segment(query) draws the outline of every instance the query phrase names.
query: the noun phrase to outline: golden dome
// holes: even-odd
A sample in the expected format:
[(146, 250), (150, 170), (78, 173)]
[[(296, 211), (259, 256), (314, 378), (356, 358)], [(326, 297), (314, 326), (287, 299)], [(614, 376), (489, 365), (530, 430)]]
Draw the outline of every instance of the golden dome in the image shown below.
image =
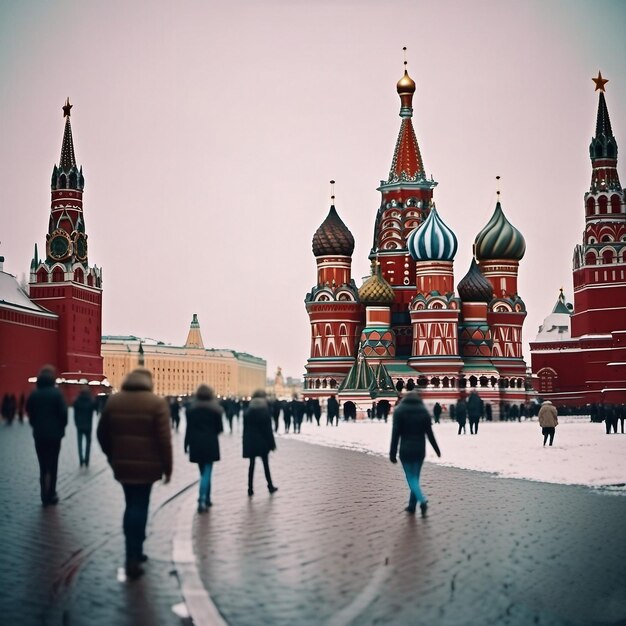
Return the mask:
[(377, 265), (372, 274), (363, 284), (359, 290), (359, 299), (364, 304), (391, 304), (395, 298), (395, 294), (393, 289), (389, 283), (382, 277), (379, 264)]
[(414, 94), (416, 89), (416, 85), (412, 78), (408, 74), (407, 70), (405, 68), (404, 72), (404, 76), (398, 81), (397, 86), (397, 91), (399, 95), (410, 94)]

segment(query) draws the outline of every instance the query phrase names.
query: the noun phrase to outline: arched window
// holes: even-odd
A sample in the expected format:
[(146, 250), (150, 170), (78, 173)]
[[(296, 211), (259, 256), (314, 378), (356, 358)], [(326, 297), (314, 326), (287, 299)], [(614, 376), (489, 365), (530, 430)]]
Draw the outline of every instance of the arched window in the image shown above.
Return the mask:
[(64, 278), (64, 270), (57, 266), (53, 269), (52, 276), (52, 282), (63, 282)]
[(608, 248), (602, 252), (602, 260), (603, 264), (609, 264), (613, 263), (615, 255), (614, 249)]
[(620, 197), (616, 194), (614, 194), (611, 198), (611, 213), (614, 214), (619, 214), (621, 209), (621, 204)]
[(74, 273), (74, 281), (80, 283), (84, 283), (84, 272), (81, 268), (77, 268)]
[(605, 195), (601, 195), (598, 200), (599, 208), (599, 214), (607, 214), (608, 212), (608, 199)]
[(443, 378), (443, 386), (444, 388), (448, 388), (450, 386), (450, 382), (448, 377), (447, 376)]
[(476, 376), (472, 375), (469, 379), (469, 383), (472, 388), (475, 388), (477, 385), (478, 380)]
[(488, 383), (488, 380), (486, 376), (481, 376), (479, 380), (480, 386), (483, 387), (487, 387)]
[(67, 187), (67, 178), (65, 174), (61, 174), (59, 178), (58, 189), (66, 189)]
[(592, 196), (587, 199), (586, 206), (586, 215), (589, 216), (593, 215), (595, 210), (595, 200)]
[(585, 265), (595, 265), (596, 263), (596, 255), (595, 251), (588, 251), (585, 257)]
[(555, 370), (551, 368), (542, 368), (537, 374), (538, 379), (539, 393), (549, 393), (557, 390), (557, 386), (556, 383), (558, 376)]
[(48, 281), (48, 273), (45, 268), (44, 269), (43, 267), (38, 270), (37, 275), (37, 283), (47, 283)]

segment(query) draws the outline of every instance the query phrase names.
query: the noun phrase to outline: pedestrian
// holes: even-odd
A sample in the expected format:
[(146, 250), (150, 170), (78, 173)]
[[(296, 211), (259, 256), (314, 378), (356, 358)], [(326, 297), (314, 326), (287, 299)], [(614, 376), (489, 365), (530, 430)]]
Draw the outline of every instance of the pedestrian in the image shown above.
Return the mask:
[(436, 402), (433, 408), (433, 414), (435, 423), (439, 424), (440, 420), (440, 417), (442, 412), (442, 408), (439, 402)]
[(396, 453), (399, 445), (399, 455), (410, 490), (409, 502), (406, 511), (411, 514), (415, 514), (417, 503), (419, 503), (422, 516), (427, 514), (428, 501), (420, 486), (420, 475), (425, 455), (425, 438), (427, 437), (436, 454), (440, 457), (441, 453), (432, 430), (430, 415), (421, 399), (419, 392), (411, 390), (406, 395), (394, 410), (393, 419), (392, 435), (389, 458), (392, 463), (397, 463)]
[(472, 390), (466, 402), (467, 414), (470, 426), (470, 434), (477, 434), (479, 421), (483, 414), (484, 406), (483, 401), (475, 390)]
[(56, 386), (56, 375), (54, 367), (47, 365), (41, 369), (37, 378), (36, 388), (29, 396), (26, 403), (26, 407), (30, 420), (40, 471), (40, 485), (41, 501), (43, 506), (54, 505), (58, 503), (56, 488), (59, 454), (67, 423), (67, 407), (62, 394)]
[(621, 405), (616, 405), (617, 416), (620, 423), (620, 426), (621, 434), (624, 434), (624, 423), (626, 419), (626, 404), (622, 403)]
[[(244, 415), (243, 426), (243, 457), (249, 459), (248, 483), (248, 497), (254, 496), (253, 485), (255, 462), (256, 457), (261, 457), (268, 488), (270, 494), (275, 493), (278, 489), (272, 482), (268, 458), (269, 452), (275, 450), (276, 446), (272, 429), (269, 407), (264, 390), (255, 391)], [(283, 404), (283, 411), (287, 411), (288, 403)]]
[(336, 396), (332, 395), (328, 397), (327, 406), (327, 420), (326, 425), (333, 425), (333, 420), (336, 419), (336, 424), (338, 427), (339, 419), (339, 405)]
[(180, 419), (180, 405), (177, 397), (173, 397), (171, 400), (169, 408), (170, 408), (170, 412), (172, 427), (177, 433), (179, 429)]
[(74, 417), (77, 433), (78, 451), (80, 467), (89, 467), (93, 414), (95, 404), (88, 386), (84, 385), (73, 404), (74, 413)]
[(485, 420), (491, 422), (493, 418), (492, 415), (492, 408), (491, 403), (487, 402), (484, 407), (485, 413)]
[(321, 412), (321, 406), (320, 402), (318, 398), (316, 398), (312, 400), (313, 415), (316, 421), (318, 427), (320, 426)]
[(271, 404), (272, 416), (274, 424), (274, 432), (278, 432), (279, 423), (281, 410), (282, 410), (282, 405), (279, 399), (275, 398)]
[(464, 396), (458, 399), (456, 406), (455, 415), (458, 425), (458, 436), (462, 431), (465, 435), (466, 433), (467, 405)]
[(549, 400), (545, 400), (542, 404), (538, 414), (539, 423), (542, 429), (543, 439), (543, 446), (545, 446), (549, 437), (549, 445), (552, 447), (555, 433), (555, 429), (558, 424), (558, 413), (556, 407)]
[(126, 505), (123, 518), (126, 552), (126, 574), (129, 579), (137, 579), (144, 573), (141, 565), (147, 558), (143, 551), (150, 496), (153, 483), (163, 478), (164, 485), (169, 482), (172, 474), (172, 452), (169, 408), (166, 400), (153, 393), (153, 384), (151, 372), (143, 367), (130, 372), (123, 381), (121, 391), (109, 398), (103, 410), (97, 429), (98, 440), (113, 470), (115, 479), (122, 484)]
[(291, 411), (293, 419), (294, 434), (299, 434), (301, 431), (301, 425), (303, 421), (304, 414), (306, 407), (305, 403), (299, 400), (298, 399), (297, 395), (294, 395), (291, 404)]
[(197, 463), (200, 474), (198, 506), (198, 513), (205, 513), (212, 504), (210, 496), (213, 463), (220, 460), (220, 454), (218, 436), (223, 430), (223, 424), (222, 420), (223, 408), (220, 403), (216, 400), (214, 392), (209, 386), (202, 384), (197, 389), (195, 399), (186, 412), (187, 424), (184, 443), (184, 451), (189, 453), (190, 462)]

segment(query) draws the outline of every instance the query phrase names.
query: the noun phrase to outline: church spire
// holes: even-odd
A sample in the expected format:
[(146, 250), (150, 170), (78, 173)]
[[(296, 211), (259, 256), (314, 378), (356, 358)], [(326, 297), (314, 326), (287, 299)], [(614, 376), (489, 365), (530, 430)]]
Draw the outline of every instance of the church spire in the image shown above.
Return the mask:
[(76, 162), (74, 150), (70, 117), (71, 113), (70, 112), (73, 105), (70, 105), (69, 96), (66, 100), (66, 104), (62, 108), (64, 113), (65, 123), (65, 127), (59, 165), (61, 169), (67, 172), (71, 169), (76, 167)]
[[(405, 58), (404, 65), (404, 74), (397, 84), (397, 91), (401, 101), (400, 115), (402, 119), (401, 126), (395, 148), (388, 183), (403, 181), (417, 181), (425, 178), (423, 163), (412, 122), (413, 111), (412, 100), (417, 86), (409, 75), (407, 69), (407, 62)], [(406, 47), (402, 49), (406, 52)]]
[(595, 135), (591, 141), (589, 149), (593, 169), (592, 174), (591, 191), (622, 191), (617, 171), (617, 164), (618, 148), (612, 129), (607, 105), (605, 97), (605, 84), (610, 81), (603, 78), (600, 71), (598, 77), (592, 79), (596, 86), (596, 91), (600, 91), (599, 95)]
[(184, 347), (189, 348), (204, 349), (204, 346), (201, 334), (200, 327), (197, 316), (194, 312), (187, 339)]

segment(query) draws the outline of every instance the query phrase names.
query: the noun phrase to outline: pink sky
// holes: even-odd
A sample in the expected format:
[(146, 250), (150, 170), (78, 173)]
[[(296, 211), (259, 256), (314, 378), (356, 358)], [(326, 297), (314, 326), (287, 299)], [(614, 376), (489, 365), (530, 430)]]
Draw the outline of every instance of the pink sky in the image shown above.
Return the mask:
[(408, 46), (409, 71), (416, 82), (414, 122), (427, 173), (440, 183), (434, 193), (439, 214), (459, 238), (454, 274), (457, 283), (468, 270), (474, 237), (490, 218), (496, 200), (495, 176), (500, 174), (504, 214), (526, 237), (527, 251), (520, 267), (519, 291), (529, 310), (524, 330), (526, 344), (554, 304), (561, 285), (571, 295), (571, 258), (583, 230), (583, 195), (591, 181), (588, 146), (595, 127), (597, 99), (591, 79), (600, 69), (607, 79), (607, 101), (618, 146), (626, 147), (626, 5), (621, 0), (438, 2), (313, 1), (55, 2), (0, 3), (0, 164), (4, 182), (0, 187), (0, 253), (6, 257), (4, 269), (20, 277), (28, 270), (35, 241), (43, 252), (50, 204), (49, 181), (53, 163), (58, 162), (63, 129), (61, 105), (70, 96), (76, 157), (85, 170), (85, 214), (91, 261), (104, 269), (104, 334), (136, 334), (179, 344), (184, 341), (193, 312), (198, 314), (206, 346), (242, 350), (267, 359), (269, 376), (279, 364), (287, 375), (300, 376), (309, 353), (309, 321), (302, 301), (317, 279), (310, 238), (329, 210), (329, 179), (336, 179), (337, 210), (356, 238), (352, 272), (358, 285), (366, 274), (381, 180), (387, 176), (400, 123), (396, 83), (402, 74), (402, 45)]

